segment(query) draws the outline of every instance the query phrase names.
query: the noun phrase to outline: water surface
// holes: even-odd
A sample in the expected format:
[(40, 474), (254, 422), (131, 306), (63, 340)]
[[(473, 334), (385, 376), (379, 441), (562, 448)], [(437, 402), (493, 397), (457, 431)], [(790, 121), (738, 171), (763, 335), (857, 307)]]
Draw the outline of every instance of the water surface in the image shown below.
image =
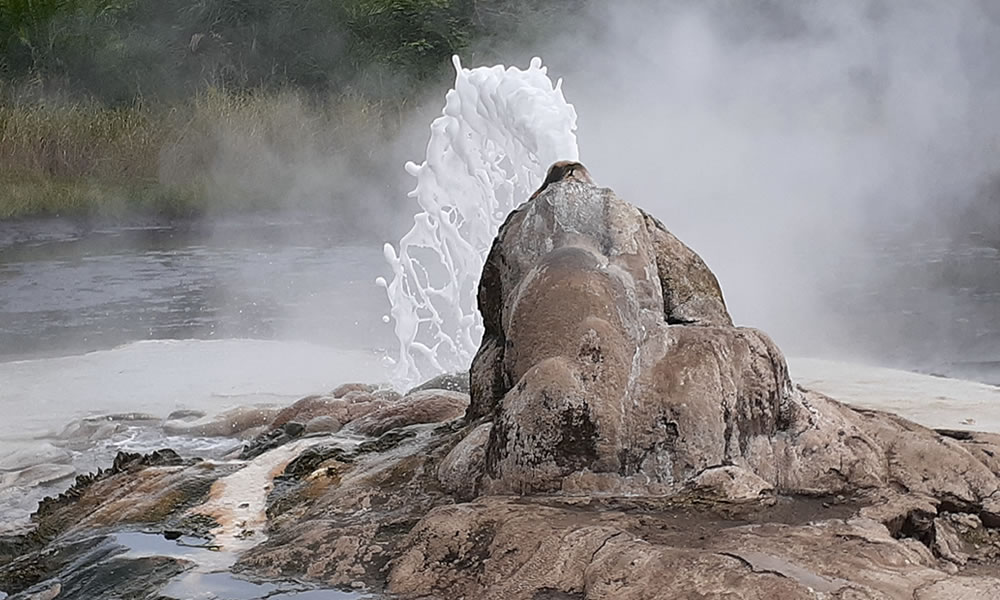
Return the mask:
[(342, 348), (379, 350), (392, 343), (392, 330), (378, 318), (386, 303), (384, 292), (373, 283), (376, 276), (385, 272), (378, 243), (348, 243), (327, 234), (329, 223), (249, 218), (212, 223), (144, 228), (111, 228), (87, 231), (38, 223), (0, 225), (0, 359), (73, 354), (109, 348), (135, 340), (252, 338), (304, 340)]

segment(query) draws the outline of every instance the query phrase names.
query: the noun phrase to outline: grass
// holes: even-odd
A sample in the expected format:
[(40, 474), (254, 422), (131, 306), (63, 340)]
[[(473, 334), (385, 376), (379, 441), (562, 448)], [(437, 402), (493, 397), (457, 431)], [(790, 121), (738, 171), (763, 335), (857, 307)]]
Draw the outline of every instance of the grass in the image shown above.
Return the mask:
[(249, 211), (308, 201), (323, 190), (303, 190), (303, 173), (329, 171), (328, 164), (349, 164), (360, 148), (371, 147), (391, 134), (402, 122), (400, 107), (350, 96), (311, 98), (296, 92), (229, 92), (213, 88), (175, 106), (150, 106), (139, 103), (113, 109), (95, 104), (23, 101), (10, 94), (0, 95), (0, 220), (49, 215), (110, 218), (122, 218), (132, 215), (189, 216), (213, 212)]
[(170, 218), (196, 216), (207, 212), (206, 199), (201, 190), (194, 186), (187, 188), (160, 184), (155, 182), (139, 183), (118, 183), (86, 178), (60, 180), (55, 178), (17, 179), (4, 177), (0, 182), (3, 187), (0, 197), (0, 220), (20, 219), (29, 217), (58, 216), (95, 218), (104, 221), (116, 221), (138, 216), (156, 216)]

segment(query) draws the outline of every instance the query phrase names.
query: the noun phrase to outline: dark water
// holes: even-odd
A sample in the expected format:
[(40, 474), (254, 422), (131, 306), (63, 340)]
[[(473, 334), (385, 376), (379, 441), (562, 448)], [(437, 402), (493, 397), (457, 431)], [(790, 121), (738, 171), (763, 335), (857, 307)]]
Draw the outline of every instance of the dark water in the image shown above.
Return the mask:
[[(840, 270), (831, 270), (825, 285), (831, 288), (828, 307), (842, 327), (841, 341), (874, 362), (955, 377), (980, 380), (1000, 386), (1000, 249), (973, 239), (957, 241), (952, 237), (931, 237), (903, 242), (889, 234), (873, 241), (865, 256), (858, 255), (843, 257)], [(852, 265), (862, 265), (868, 268), (852, 271)]]
[[(146, 339), (212, 339), (235, 338), (299, 340), (357, 350), (380, 350), (395, 345), (391, 327), (380, 320), (389, 304), (373, 279), (386, 273), (379, 242), (351, 243), (331, 233), (340, 229), (330, 222), (284, 216), (279, 218), (254, 217), (159, 227), (89, 229), (61, 221), (0, 223), (0, 360), (79, 353)], [(851, 359), (1000, 384), (1000, 250), (976, 239), (956, 242), (954, 238), (885, 233), (852, 253), (810, 259), (811, 279), (795, 281), (784, 288), (739, 290), (739, 280), (722, 281), (727, 296), (753, 304), (774, 304), (778, 298), (789, 311), (748, 316), (747, 323), (770, 332), (790, 355)], [(797, 289), (814, 291), (798, 305)]]
[(224, 338), (295, 339), (355, 349), (379, 349), (392, 340), (391, 328), (378, 318), (389, 307), (382, 289), (373, 284), (376, 276), (384, 273), (379, 243), (347, 243), (329, 234), (332, 224), (301, 219), (269, 219), (260, 217), (200, 224), (137, 228), (108, 228), (88, 231), (64, 222), (0, 223), (0, 360), (17, 358), (79, 353), (146, 339), (220, 339)]

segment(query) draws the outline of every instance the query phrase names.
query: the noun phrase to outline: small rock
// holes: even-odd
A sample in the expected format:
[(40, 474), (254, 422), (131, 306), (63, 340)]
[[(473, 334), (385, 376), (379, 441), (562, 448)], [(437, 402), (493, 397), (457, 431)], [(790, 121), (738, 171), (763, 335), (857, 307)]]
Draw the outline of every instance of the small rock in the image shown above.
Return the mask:
[(337, 398), (344, 397), (349, 393), (358, 391), (363, 392), (371, 392), (378, 388), (376, 386), (371, 384), (359, 383), (346, 383), (339, 386), (332, 391), (331, 395)]
[(983, 503), (982, 508), (979, 516), (983, 525), (989, 528), (1000, 528), (1000, 498), (994, 497), (986, 499)]
[(366, 435), (378, 436), (392, 429), (417, 424), (446, 422), (463, 416), (469, 403), (469, 396), (465, 393), (442, 390), (426, 390), (406, 395), (398, 402), (384, 405), (352, 422), (351, 429)]
[(409, 390), (406, 395), (410, 395), (416, 392), (428, 390), (446, 390), (468, 394), (470, 389), (469, 372), (459, 372), (457, 373), (448, 373), (439, 375)]
[(249, 406), (233, 409), (212, 417), (204, 417), (193, 421), (183, 420), (175, 420), (167, 421), (163, 426), (164, 432), (174, 435), (187, 435), (217, 437), (237, 436), (245, 431), (271, 423), (278, 413), (277, 409), (255, 406)]
[(961, 530), (966, 531), (974, 531), (982, 528), (983, 524), (980, 518), (976, 514), (962, 513), (953, 513), (948, 515), (949, 520)]
[(437, 475), (440, 482), (446, 490), (464, 500), (474, 498), (477, 484), (483, 472), (485, 457), (485, 450), (493, 425), (492, 423), (485, 423), (478, 426), (462, 439), (446, 456), (439, 465)]
[(375, 400), (379, 400), (387, 402), (393, 402), (402, 398), (402, 394), (391, 388), (382, 388), (371, 393), (372, 396)]
[(341, 429), (342, 425), (339, 420), (331, 416), (323, 415), (311, 419), (306, 423), (304, 431), (305, 435), (316, 433), (335, 433)]
[(699, 492), (721, 499), (732, 500), (748, 500), (755, 499), (773, 490), (773, 486), (755, 474), (741, 468), (733, 466), (725, 466), (707, 469), (695, 477), (690, 486)]
[(940, 556), (944, 559), (960, 566), (964, 565), (968, 562), (969, 556), (966, 550), (966, 544), (956, 530), (951, 520), (939, 517), (934, 520), (933, 524), (934, 536), (932, 544), (932, 549)]

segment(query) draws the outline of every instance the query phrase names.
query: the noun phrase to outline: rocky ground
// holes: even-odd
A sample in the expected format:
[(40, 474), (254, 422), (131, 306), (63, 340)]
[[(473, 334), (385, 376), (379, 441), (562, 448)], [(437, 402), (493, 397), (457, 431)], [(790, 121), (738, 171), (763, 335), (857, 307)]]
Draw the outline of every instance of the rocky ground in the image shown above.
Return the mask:
[[(469, 375), (444, 376), (404, 395), (374, 386), (348, 385), (277, 411), (214, 419), (176, 419), (176, 433), (247, 436), (241, 455), (212, 461), (186, 459), (168, 450), (144, 456), (121, 454), (110, 469), (79, 479), (67, 493), (40, 504), (32, 533), (0, 539), (0, 588), (15, 598), (161, 597), (182, 576), (222, 571), (252, 580), (282, 580), (396, 598), (568, 600), (709, 598), (988, 599), (1000, 597), (1000, 435), (951, 430), (935, 431), (888, 413), (855, 408), (791, 384), (781, 351), (760, 331), (732, 326), (718, 283), (704, 262), (653, 218), (590, 182), (569, 180), (554, 184), (512, 214), (498, 236), (483, 274), (479, 298), (487, 333)], [(136, 530), (210, 551), (211, 556), (138, 552), (116, 537)]]

